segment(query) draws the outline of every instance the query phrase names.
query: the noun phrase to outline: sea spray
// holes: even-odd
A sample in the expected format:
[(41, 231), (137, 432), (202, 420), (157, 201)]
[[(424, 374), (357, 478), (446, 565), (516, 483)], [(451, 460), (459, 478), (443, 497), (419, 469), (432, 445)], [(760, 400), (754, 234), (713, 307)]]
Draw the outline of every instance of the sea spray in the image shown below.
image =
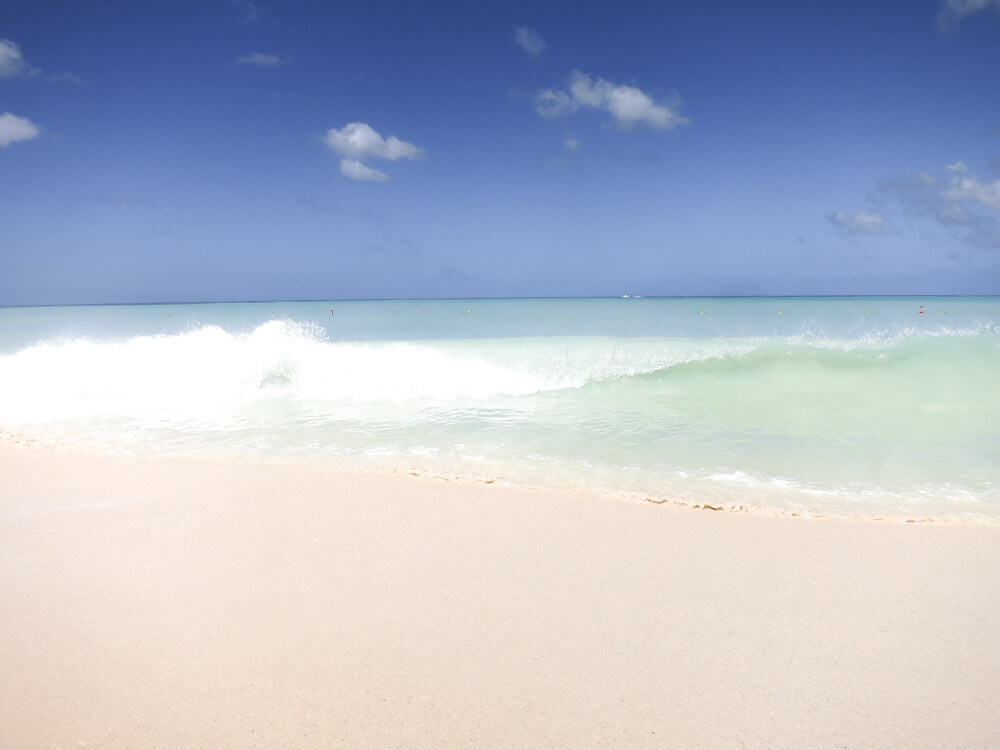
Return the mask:
[(296, 303), (0, 309), (0, 429), (22, 435), (106, 444), (134, 452), (234, 453), (502, 479), (514, 483), (584, 487), (655, 500), (781, 508), (789, 511), (862, 515), (1000, 518), (1000, 388), (1000, 302), (995, 298), (935, 298), (921, 318), (912, 299), (544, 300)]

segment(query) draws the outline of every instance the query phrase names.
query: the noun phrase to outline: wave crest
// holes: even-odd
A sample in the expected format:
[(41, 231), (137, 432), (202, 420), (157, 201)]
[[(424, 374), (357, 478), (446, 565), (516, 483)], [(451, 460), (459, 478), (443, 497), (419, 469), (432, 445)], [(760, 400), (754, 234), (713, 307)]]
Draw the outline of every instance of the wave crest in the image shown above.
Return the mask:
[(1000, 345), (992, 336), (983, 337), (979, 347), (955, 346), (954, 337), (899, 336), (886, 340), (827, 339), (818, 337), (732, 339), (560, 337), (392, 342), (330, 342), (321, 327), (285, 319), (270, 321), (244, 332), (230, 332), (210, 324), (179, 334), (135, 337), (118, 340), (75, 339), (43, 342), (0, 358), (0, 418), (43, 421), (96, 415), (170, 412), (175, 416), (192, 418), (275, 397), (324, 402), (395, 402), (411, 400), (458, 401), (522, 396), (633, 379), (668, 378), (731, 379), (756, 373), (766, 380), (742, 382), (743, 387), (796, 384), (819, 373), (862, 368), (878, 371), (915, 361), (944, 375), (954, 371), (954, 357), (986, 356), (992, 368), (1000, 355)]

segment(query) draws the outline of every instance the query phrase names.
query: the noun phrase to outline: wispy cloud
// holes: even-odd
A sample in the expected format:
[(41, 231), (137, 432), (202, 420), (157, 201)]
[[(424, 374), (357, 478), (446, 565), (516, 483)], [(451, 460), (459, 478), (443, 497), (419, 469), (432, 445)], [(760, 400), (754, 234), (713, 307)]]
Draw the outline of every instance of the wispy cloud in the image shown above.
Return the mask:
[(40, 71), (29, 64), (24, 58), (19, 45), (8, 39), (0, 39), (0, 78), (24, 77), (37, 75)]
[(609, 82), (601, 78), (595, 78), (575, 70), (571, 75), (568, 91), (560, 89), (545, 89), (538, 92), (535, 98), (536, 113), (546, 118), (570, 115), (581, 109), (594, 109), (606, 111), (611, 115), (615, 124), (622, 128), (630, 128), (636, 125), (644, 125), (656, 129), (672, 129), (680, 125), (690, 124), (690, 120), (680, 114), (680, 101), (676, 97), (669, 102), (658, 102), (637, 87)]
[(97, 199), (104, 203), (112, 205), (117, 209), (121, 211), (129, 211), (146, 206), (155, 206), (155, 199), (152, 193), (109, 193), (103, 192), (96, 195)]
[(339, 206), (331, 202), (312, 198), (300, 198), (299, 204), (321, 213), (332, 215), (338, 214), (342, 211)]
[(24, 57), (18, 44), (8, 39), (0, 39), (0, 78), (34, 78), (49, 82), (65, 82), (80, 83), (81, 79), (75, 73), (65, 72), (47, 73), (27, 62)]
[(263, 16), (263, 10), (252, 0), (230, 0), (230, 4), (241, 13), (241, 22), (245, 24), (255, 23)]
[(514, 38), (516, 42), (529, 56), (534, 57), (540, 56), (547, 46), (545, 42), (534, 29), (524, 26), (517, 26), (514, 31)]
[(40, 128), (29, 120), (7, 112), (0, 115), (0, 147), (5, 148), (11, 144), (16, 142), (32, 140), (40, 135)]
[(283, 59), (277, 55), (261, 53), (253, 53), (253, 54), (241, 56), (236, 59), (236, 64), (247, 65), (254, 65), (260, 67), (273, 67), (288, 64), (289, 60)]
[(875, 195), (876, 200), (890, 200), (899, 206), (906, 215), (933, 220), (953, 232), (966, 242), (984, 247), (1000, 247), (1000, 179), (985, 181), (972, 174), (962, 161), (945, 166), (945, 174), (934, 175), (924, 172), (881, 180)]
[(841, 233), (847, 236), (853, 236), (879, 234), (887, 232), (890, 228), (885, 219), (877, 212), (862, 211), (854, 213), (837, 212), (829, 216), (830, 223)]
[(353, 180), (373, 182), (387, 182), (392, 179), (383, 172), (366, 166), (361, 160), (378, 159), (393, 161), (404, 158), (411, 160), (425, 156), (426, 152), (413, 144), (401, 140), (394, 136), (384, 138), (366, 123), (355, 122), (346, 125), (340, 129), (330, 129), (326, 134), (325, 143), (332, 151), (342, 157), (340, 168), (341, 173)]
[(61, 72), (47, 73), (42, 74), (42, 79), (47, 82), (55, 83), (66, 82), (79, 84), (83, 82), (81, 78), (77, 74), (66, 71)]
[(939, 29), (943, 31), (950, 31), (957, 27), (966, 16), (979, 12), (991, 7), (1000, 11), (1000, 0), (942, 0), (937, 19)]
[(543, 159), (544, 162), (554, 167), (561, 168), (571, 167), (574, 163), (576, 154), (582, 149), (582, 143), (573, 135), (566, 135), (562, 141), (563, 150), (559, 153)]

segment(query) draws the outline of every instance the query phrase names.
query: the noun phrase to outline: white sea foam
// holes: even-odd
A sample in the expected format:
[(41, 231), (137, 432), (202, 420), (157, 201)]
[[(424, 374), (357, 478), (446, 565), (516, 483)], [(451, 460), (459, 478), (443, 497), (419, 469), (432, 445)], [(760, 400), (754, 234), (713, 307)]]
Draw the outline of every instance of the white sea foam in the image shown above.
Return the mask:
[[(28, 326), (7, 325), (0, 334), (26, 342), (0, 350), (0, 430), (59, 441), (70, 436), (134, 450), (232, 450), (259, 455), (331, 456), (452, 476), (460, 474), (608, 489), (642, 497), (683, 499), (728, 507), (732, 498), (757, 506), (907, 508), (913, 503), (947, 512), (1000, 512), (1000, 396), (996, 384), (1000, 353), (995, 314), (983, 305), (952, 323), (918, 318), (898, 305), (875, 326), (859, 315), (847, 324), (839, 313), (851, 301), (808, 302), (810, 313), (795, 321), (791, 301), (778, 306), (769, 300), (724, 302), (630, 300), (626, 301), (568, 301), (560, 319), (553, 301), (490, 301), (491, 323), (478, 303), (416, 303), (401, 311), (398, 303), (337, 304), (336, 318), (322, 305), (323, 326), (292, 303), (266, 317), (245, 306), (189, 306), (183, 310), (116, 308), (45, 312), (47, 334), (32, 336)], [(628, 312), (647, 310), (646, 320), (630, 323), (612, 304)], [(32, 314), (0, 309), (0, 323)]]
[(275, 319), (244, 333), (230, 333), (217, 326), (205, 326), (174, 335), (139, 336), (121, 340), (91, 340), (47, 341), (0, 357), (0, 385), (7, 396), (0, 401), (0, 417), (42, 420), (142, 410), (194, 416), (276, 395), (328, 401), (391, 402), (418, 399), (456, 400), (525, 395), (651, 372), (693, 360), (751, 352), (753, 343), (615, 341), (595, 338), (350, 343), (325, 341), (315, 326)]

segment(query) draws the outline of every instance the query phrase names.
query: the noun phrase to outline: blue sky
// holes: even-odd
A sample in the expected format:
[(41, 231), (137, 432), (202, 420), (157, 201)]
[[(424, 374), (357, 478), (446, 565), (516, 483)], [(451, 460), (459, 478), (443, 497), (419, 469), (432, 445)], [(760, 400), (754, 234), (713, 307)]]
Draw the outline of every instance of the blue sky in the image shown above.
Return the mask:
[(0, 16), (0, 304), (415, 297), (778, 294), (1000, 294), (1000, 0), (729, 3), (620, 2), (428, 3), (217, 0), (165, 3), (6, 1)]

